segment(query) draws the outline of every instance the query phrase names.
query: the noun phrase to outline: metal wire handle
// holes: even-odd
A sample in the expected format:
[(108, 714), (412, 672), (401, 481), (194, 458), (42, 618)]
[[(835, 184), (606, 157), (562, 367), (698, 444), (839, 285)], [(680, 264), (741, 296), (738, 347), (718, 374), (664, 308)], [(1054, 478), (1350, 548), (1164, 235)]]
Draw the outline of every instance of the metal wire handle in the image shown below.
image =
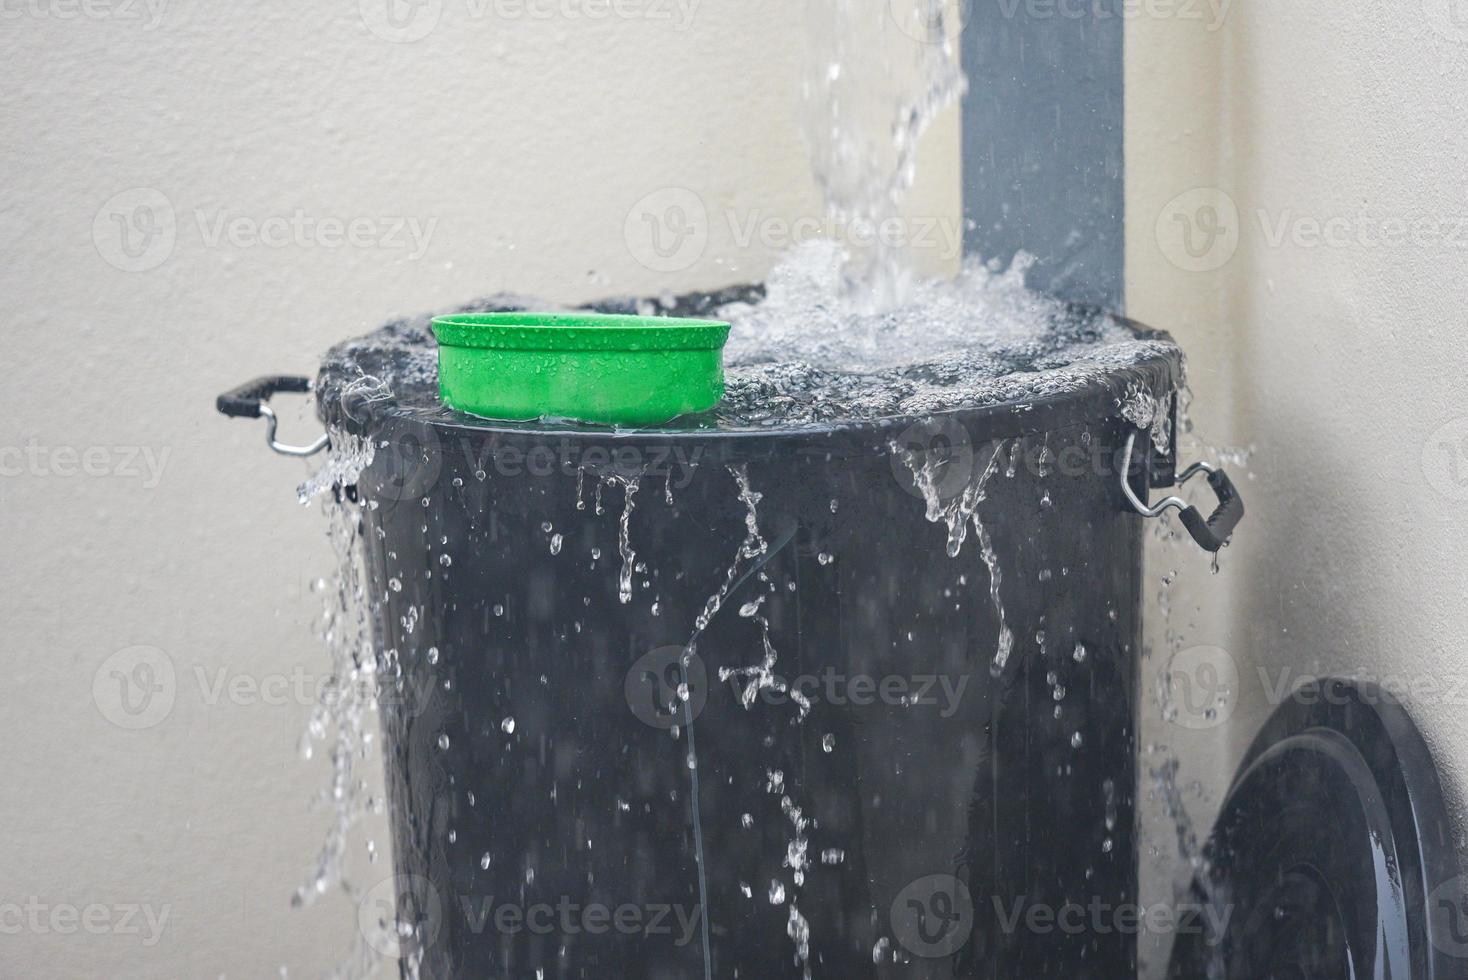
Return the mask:
[(1127, 436), (1124, 458), (1120, 473), (1122, 491), (1133, 508), (1143, 517), (1156, 518), (1171, 508), (1179, 511), (1183, 523), (1199, 546), (1210, 552), (1217, 552), (1227, 545), (1234, 530), (1245, 514), (1243, 502), (1224, 470), (1209, 463), (1200, 461), (1189, 466), (1176, 477), (1173, 485), (1181, 486), (1200, 473), (1205, 474), (1219, 501), (1219, 506), (1206, 520), (1198, 510), (1176, 495), (1169, 496), (1153, 506), (1138, 496), (1129, 478), (1138, 431), (1134, 430)]
[(267, 403), (272, 395), (283, 392), (305, 394), (311, 391), (310, 379), (298, 376), (266, 376), (249, 382), (219, 396), (216, 402), (217, 410), (229, 417), (265, 418), (267, 422), (266, 441), (268, 446), (279, 454), (296, 457), (311, 456), (327, 447), (330, 438), (324, 433), (309, 445), (297, 446), (280, 442), (277, 438), (278, 418)]

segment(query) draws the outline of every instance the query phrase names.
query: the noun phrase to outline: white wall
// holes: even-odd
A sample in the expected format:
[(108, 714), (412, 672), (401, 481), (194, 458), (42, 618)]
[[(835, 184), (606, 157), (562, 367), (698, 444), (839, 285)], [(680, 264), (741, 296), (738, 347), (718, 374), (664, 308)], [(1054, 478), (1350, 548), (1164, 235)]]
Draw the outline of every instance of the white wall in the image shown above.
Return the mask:
[[(1468, 26), (1454, 29), (1447, 0), (1397, 0), (1344, 4), (1321, 0), (1236, 0), (1220, 22), (1142, 16), (1128, 24), (1128, 303), (1133, 316), (1170, 329), (1190, 352), (1198, 428), (1213, 442), (1257, 445), (1245, 491), (1250, 513), (1216, 580), (1194, 566), (1175, 620), (1192, 621), (1189, 643), (1223, 646), (1240, 669), (1240, 692), (1221, 727), (1208, 732), (1154, 722), (1147, 737), (1184, 749), (1184, 779), (1202, 779), (1206, 795), (1188, 801), (1197, 829), (1205, 835), (1239, 756), (1272, 706), (1259, 671), (1274, 684), (1282, 671), (1435, 684), (1438, 693), (1408, 699), (1441, 768), (1452, 807), (1460, 815), (1468, 778), (1468, 672), (1462, 653), (1468, 630), (1468, 360), (1468, 133), (1461, 96), (1468, 81)], [(1456, 240), (1433, 239), (1426, 224), (1414, 240), (1391, 242), (1389, 218), (1433, 222)], [(1203, 206), (1219, 209), (1223, 233), (1209, 239), (1197, 223)], [(1225, 616), (1198, 613), (1198, 596), (1219, 592)], [(1192, 254), (1181, 237), (1188, 221), (1195, 230)], [(1152, 564), (1156, 576), (1177, 563), (1168, 558)], [(1455, 481), (1448, 467), (1454, 458), (1463, 468)]]
[[(247, 686), (321, 675), (324, 657), (313, 637), (311, 580), (330, 571), (320, 515), (292, 498), (306, 467), (267, 452), (260, 423), (228, 422), (213, 413), (215, 394), (262, 372), (313, 372), (319, 352), (396, 314), (444, 307), (508, 287), (566, 301), (612, 292), (654, 292), (757, 278), (771, 255), (760, 239), (740, 248), (728, 219), (820, 217), (796, 119), (804, 53), (799, 9), (781, 3), (632, 3), (623, 18), (516, 17), (523, 4), (449, 0), (406, 6), (408, 35), (432, 28), (409, 44), (389, 26), (379, 2), (280, 5), (31, 2), (0, 6), (0, 466), (0, 648), (7, 671), (0, 825), (5, 833), (0, 901), (36, 906), (40, 918), (0, 937), (0, 976), (153, 976), (321, 976), (355, 935), (352, 903), (337, 897), (305, 913), (287, 908), (328, 820), (306, 804), (327, 778), (293, 754), (309, 706), (293, 693), (212, 698), (201, 687), (242, 676)], [(176, 690), (149, 703), (137, 730), (122, 727), (114, 654), (141, 644), (145, 663), (174, 667)], [(957, 217), (957, 128), (950, 119), (932, 134), (914, 212)], [(664, 259), (650, 252), (641, 210), (666, 220), (671, 203), (705, 211), (707, 235)], [(66, 917), (96, 902), (117, 926), (128, 904), (168, 916), (159, 938), (115, 928), (94, 936)], [(152, 218), (157, 236), (133, 235), (128, 255), (113, 216)], [(310, 416), (283, 405), (284, 436), (305, 439), (319, 430)], [(354, 244), (318, 233), (321, 220), (365, 221)], [(387, 235), (399, 217), (418, 222), (424, 247)], [(313, 223), (305, 232), (265, 222), (300, 214)], [(237, 232), (215, 236), (220, 219), (248, 219)], [(364, 887), (386, 872), (382, 864), (358, 877)], [(285, 236), (260, 245), (251, 229)]]

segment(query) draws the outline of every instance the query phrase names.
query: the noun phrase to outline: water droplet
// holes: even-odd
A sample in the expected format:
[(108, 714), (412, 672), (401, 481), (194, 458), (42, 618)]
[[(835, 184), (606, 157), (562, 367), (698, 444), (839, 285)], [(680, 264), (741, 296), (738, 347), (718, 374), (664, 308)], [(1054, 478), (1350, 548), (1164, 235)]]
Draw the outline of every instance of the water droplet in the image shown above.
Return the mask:
[(442, 750), (447, 750), (450, 745), (450, 737), (445, 733), (441, 733), (438, 737), (437, 741), (438, 747)]
[(515, 719), (511, 716), (506, 716), (501, 722), (500, 726), (503, 732), (507, 734), (510, 734), (514, 732), (516, 724)]
[(826, 753), (830, 753), (834, 750), (836, 742), (834, 734), (827, 733), (822, 740), (822, 748)]

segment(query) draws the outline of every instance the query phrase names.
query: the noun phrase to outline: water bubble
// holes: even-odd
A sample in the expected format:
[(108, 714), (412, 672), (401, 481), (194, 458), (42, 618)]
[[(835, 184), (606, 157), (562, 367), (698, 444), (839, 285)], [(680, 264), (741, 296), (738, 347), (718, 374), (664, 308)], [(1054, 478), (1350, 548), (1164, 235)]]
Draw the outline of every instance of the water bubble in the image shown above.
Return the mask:
[(512, 734), (515, 730), (516, 724), (515, 719), (511, 716), (507, 716), (501, 721), (500, 726), (501, 730), (507, 734)]
[(442, 733), (438, 736), (437, 741), (438, 747), (442, 750), (447, 750), (450, 745), (450, 738), (446, 733)]

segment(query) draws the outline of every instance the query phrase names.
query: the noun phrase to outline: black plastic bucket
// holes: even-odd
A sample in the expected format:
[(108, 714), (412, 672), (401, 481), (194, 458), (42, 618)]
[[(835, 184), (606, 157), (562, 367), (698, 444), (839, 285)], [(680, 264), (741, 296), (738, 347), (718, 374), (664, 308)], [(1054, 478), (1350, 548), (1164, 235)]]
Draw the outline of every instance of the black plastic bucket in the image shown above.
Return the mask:
[[(1136, 778), (1143, 522), (1123, 490), (1120, 463), (1138, 430), (1120, 409), (1138, 390), (1171, 407), (1182, 365), (1174, 347), (1047, 397), (916, 419), (739, 432), (692, 427), (646, 432), (481, 421), (437, 408), (428, 388), (369, 403), (352, 402), (349, 381), (374, 367), (371, 340), (334, 351), (317, 383), (323, 417), (336, 436), (368, 439), (376, 455), (355, 486), (379, 643), (391, 665), (381, 708), (400, 906), (422, 977), (664, 978), (1121, 977), (1135, 973), (1136, 937), (1123, 930), (1066, 929), (1066, 910), (1128, 907), (1137, 901)], [(1133, 493), (1174, 482), (1173, 459), (1152, 449), (1129, 463)], [(930, 492), (916, 484), (912, 464), (932, 465)], [(997, 656), (1007, 630), (1013, 652)]]

